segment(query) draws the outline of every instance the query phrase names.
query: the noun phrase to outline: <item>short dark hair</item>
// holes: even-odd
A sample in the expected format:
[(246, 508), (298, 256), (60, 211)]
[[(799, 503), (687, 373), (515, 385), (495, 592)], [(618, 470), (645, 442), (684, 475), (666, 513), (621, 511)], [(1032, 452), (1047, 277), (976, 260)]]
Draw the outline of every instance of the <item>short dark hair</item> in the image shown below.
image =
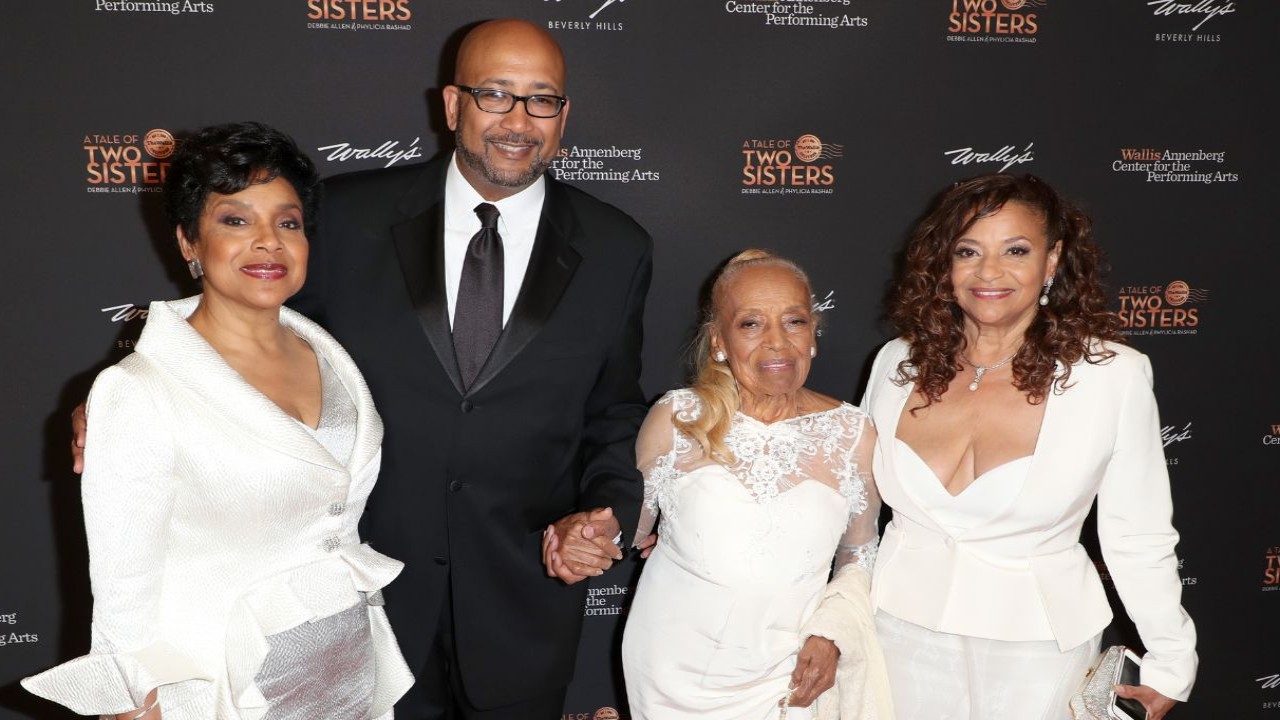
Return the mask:
[(252, 184), (269, 182), (281, 176), (291, 185), (301, 200), (304, 230), (308, 238), (313, 236), (319, 178), (312, 161), (288, 135), (260, 122), (239, 122), (210, 126), (180, 141), (165, 179), (165, 209), (172, 228), (181, 228), (189, 239), (198, 240), (198, 223), (210, 192), (226, 195), (240, 192)]

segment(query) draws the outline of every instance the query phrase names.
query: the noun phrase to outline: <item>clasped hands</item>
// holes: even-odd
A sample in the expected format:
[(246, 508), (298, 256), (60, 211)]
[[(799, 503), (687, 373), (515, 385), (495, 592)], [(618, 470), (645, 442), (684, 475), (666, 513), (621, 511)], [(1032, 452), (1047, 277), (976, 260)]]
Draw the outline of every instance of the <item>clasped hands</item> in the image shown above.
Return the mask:
[(572, 513), (549, 525), (543, 533), (542, 550), (542, 559), (548, 577), (557, 577), (567, 584), (574, 584), (587, 578), (600, 575), (624, 555), (614, 541), (620, 532), (620, 525), (611, 508), (598, 508), (588, 511)]

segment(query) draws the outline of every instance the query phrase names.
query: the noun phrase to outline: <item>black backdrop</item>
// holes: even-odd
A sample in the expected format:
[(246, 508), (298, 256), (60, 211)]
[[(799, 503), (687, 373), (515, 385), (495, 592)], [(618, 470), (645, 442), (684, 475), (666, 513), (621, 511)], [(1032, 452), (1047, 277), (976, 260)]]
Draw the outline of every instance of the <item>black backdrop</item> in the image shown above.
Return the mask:
[[(1280, 399), (1274, 287), (1280, 254), (1270, 213), (1280, 182), (1275, 131), (1278, 3), (1259, 0), (535, 0), (66, 0), (4, 2), (0, 31), (3, 86), (3, 294), (3, 499), (0, 520), (0, 718), (62, 717), (52, 705), (23, 695), (16, 680), (86, 649), (89, 599), (76, 478), (68, 471), (66, 418), (98, 370), (128, 353), (148, 301), (193, 293), (158, 214), (158, 186), (174, 136), (214, 122), (256, 118), (289, 131), (315, 156), (324, 175), (426, 159), (448, 146), (438, 99), (461, 28), (481, 18), (516, 15), (548, 27), (567, 49), (573, 105), (558, 174), (628, 211), (653, 233), (658, 251), (647, 322), (644, 386), (653, 396), (681, 382), (681, 355), (700, 283), (715, 263), (743, 246), (765, 246), (794, 257), (810, 271), (826, 321), (811, 386), (856, 402), (870, 356), (890, 331), (877, 319), (896, 249), (932, 196), (957, 178), (1001, 170), (1037, 173), (1086, 205), (1113, 263), (1109, 292), (1137, 347), (1152, 355), (1180, 531), (1184, 602), (1200, 630), (1201, 674), (1191, 702), (1178, 718), (1280, 717)], [(637, 566), (630, 561), (594, 583), (580, 662), (564, 718), (626, 717), (614, 649)], [(1135, 640), (1121, 622), (1111, 634)]]

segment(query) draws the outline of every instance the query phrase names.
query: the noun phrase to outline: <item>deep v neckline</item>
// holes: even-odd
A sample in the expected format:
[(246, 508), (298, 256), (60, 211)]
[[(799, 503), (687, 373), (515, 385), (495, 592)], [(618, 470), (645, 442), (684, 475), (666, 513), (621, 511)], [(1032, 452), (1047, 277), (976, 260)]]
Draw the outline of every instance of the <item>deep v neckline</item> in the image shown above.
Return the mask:
[(938, 487), (944, 494), (953, 499), (958, 498), (966, 493), (983, 479), (1008, 468), (1018, 463), (1024, 463), (1029, 464), (1034, 457), (1034, 453), (1009, 460), (987, 470), (976, 477), (958, 493), (952, 494), (947, 490), (946, 485), (927, 462), (905, 441), (895, 436), (894, 441), (908, 452), (927, 472), (930, 478), (936, 482)]
[(928, 463), (904, 440), (897, 436), (907, 404), (915, 394), (915, 383), (911, 382), (901, 387), (905, 393), (895, 409), (893, 429), (893, 442), (902, 444), (928, 471), (930, 476), (944, 493), (952, 498), (958, 498), (981, 479), (1013, 463), (1025, 460), (1033, 462), (1042, 445), (1046, 427), (1050, 419), (1050, 413), (1054, 405), (1052, 401), (1055, 395), (1049, 392), (1044, 399), (1044, 407), (1034, 445), (1031, 453), (1011, 460), (989, 469), (976, 477), (958, 493), (952, 494), (946, 489), (946, 485)]

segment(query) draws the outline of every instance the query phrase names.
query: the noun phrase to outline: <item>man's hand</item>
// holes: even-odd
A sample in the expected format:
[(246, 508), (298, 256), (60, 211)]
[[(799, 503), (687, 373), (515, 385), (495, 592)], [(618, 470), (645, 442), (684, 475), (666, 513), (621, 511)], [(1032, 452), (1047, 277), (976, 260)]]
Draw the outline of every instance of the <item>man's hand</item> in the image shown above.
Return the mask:
[(828, 639), (816, 636), (809, 636), (798, 655), (796, 666), (791, 677), (792, 690), (789, 705), (796, 707), (808, 707), (821, 693), (834, 686), (838, 660), (840, 652), (835, 643)]
[(73, 462), (73, 471), (78, 474), (83, 472), (84, 460), (84, 449), (87, 426), (86, 405), (82, 402), (73, 411), (71, 415), (72, 433), (71, 451)]
[(1117, 696), (1137, 700), (1146, 708), (1149, 720), (1161, 720), (1178, 702), (1161, 694), (1149, 686), (1116, 685), (1114, 688)]
[(613, 542), (621, 528), (611, 508), (599, 508), (590, 511), (570, 514), (550, 525), (544, 533), (542, 560), (549, 577), (558, 577), (567, 584), (574, 584), (589, 577), (598, 576), (611, 567), (613, 562), (622, 558), (622, 552)]

